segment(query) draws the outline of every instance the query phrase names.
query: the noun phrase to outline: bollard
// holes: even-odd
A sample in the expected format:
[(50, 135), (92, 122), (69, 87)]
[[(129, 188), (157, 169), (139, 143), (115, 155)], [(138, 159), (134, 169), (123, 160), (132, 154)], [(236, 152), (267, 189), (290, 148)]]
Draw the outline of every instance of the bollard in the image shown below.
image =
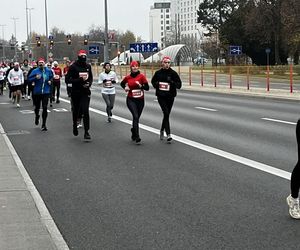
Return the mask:
[(291, 62), (290, 67), (290, 93), (293, 93), (293, 65)]
[(229, 82), (229, 86), (231, 90), (232, 88), (232, 66), (229, 66), (229, 79), (230, 77)]
[(201, 85), (203, 88), (204, 83), (203, 74), (203, 65), (202, 63), (201, 70)]
[(248, 65), (247, 67), (247, 90), (251, 89), (250, 88), (250, 78), (249, 74), (250, 70)]
[(189, 84), (191, 87), (192, 81), (191, 70), (191, 66), (189, 66)]
[(268, 64), (267, 66), (267, 91), (271, 90), (270, 89), (270, 68)]
[(217, 79), (216, 66), (214, 68), (214, 87), (218, 86), (217, 85)]

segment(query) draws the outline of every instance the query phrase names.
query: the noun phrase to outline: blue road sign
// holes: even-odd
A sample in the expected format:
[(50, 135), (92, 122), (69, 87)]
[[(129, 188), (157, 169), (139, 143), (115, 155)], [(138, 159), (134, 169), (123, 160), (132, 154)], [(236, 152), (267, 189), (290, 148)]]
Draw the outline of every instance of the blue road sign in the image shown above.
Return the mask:
[(97, 45), (93, 45), (89, 46), (89, 54), (92, 54), (90, 55), (95, 54), (93, 55), (98, 54), (100, 53), (100, 47)]
[(158, 51), (158, 43), (132, 43), (134, 44), (130, 44), (130, 52), (137, 52), (135, 53), (144, 52), (154, 52)]
[(242, 46), (229, 46), (229, 54), (232, 55), (238, 55), (242, 54)]

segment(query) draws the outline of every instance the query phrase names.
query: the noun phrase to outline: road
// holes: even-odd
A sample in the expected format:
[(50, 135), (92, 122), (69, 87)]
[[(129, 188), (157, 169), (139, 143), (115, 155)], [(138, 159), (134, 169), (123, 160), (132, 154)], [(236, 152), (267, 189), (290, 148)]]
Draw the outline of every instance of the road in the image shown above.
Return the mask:
[[(73, 249), (298, 249), (300, 233), (298, 229), (298, 222), (290, 219), (285, 199), (289, 192), (289, 175), (297, 159), (295, 132), (295, 124), (299, 116), (299, 102), (181, 91), (176, 99), (171, 118), (171, 126), (175, 141), (170, 145), (158, 140), (158, 135), (161, 119), (161, 113), (153, 91), (146, 93), (146, 104), (140, 123), (144, 125), (141, 131), (142, 145), (135, 145), (130, 140), (130, 114), (125, 103), (125, 94), (118, 87), (113, 122), (107, 124), (104, 112), (105, 107), (98, 86), (94, 86), (92, 91), (91, 112), (91, 131), (92, 141), (88, 143), (83, 141), (83, 130), (78, 137), (73, 137), (70, 108), (64, 89), (62, 91), (62, 102), (49, 109), (48, 127), (49, 131), (43, 132), (33, 124), (32, 103), (23, 101), (21, 109), (14, 108), (8, 101), (6, 96), (0, 96), (0, 121), (71, 250)], [(263, 166), (260, 171), (256, 166)]]

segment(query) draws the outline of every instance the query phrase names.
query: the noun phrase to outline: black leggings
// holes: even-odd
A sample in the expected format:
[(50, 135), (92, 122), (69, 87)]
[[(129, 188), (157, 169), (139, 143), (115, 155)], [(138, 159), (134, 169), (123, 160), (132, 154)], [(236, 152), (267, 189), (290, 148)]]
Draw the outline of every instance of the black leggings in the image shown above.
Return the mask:
[(165, 130), (167, 135), (171, 134), (170, 133), (170, 125), (169, 118), (172, 108), (174, 101), (174, 97), (165, 97), (157, 96), (158, 102), (162, 110), (163, 114), (163, 118), (161, 127), (161, 131), (163, 131)]
[(48, 115), (47, 110), (48, 102), (50, 95), (48, 94), (39, 94), (37, 95), (33, 95), (33, 102), (35, 107), (34, 112), (35, 110), (35, 115), (38, 117), (41, 104), (42, 102), (42, 125), (44, 126), (46, 125), (47, 115)]
[(115, 98), (115, 94), (103, 94), (102, 92), (102, 96), (106, 104), (106, 111), (108, 116), (112, 116), (112, 110), (114, 106)]
[(72, 93), (71, 100), (72, 98), (72, 107), (73, 123), (73, 127), (77, 127), (77, 122), (81, 115), (83, 115), (83, 118), (84, 130), (87, 131), (90, 129), (89, 107), (90, 101), (90, 96), (86, 94), (84, 94)]
[(132, 122), (132, 126), (134, 134), (138, 137), (139, 137), (139, 119), (142, 113), (144, 106), (144, 99), (139, 98), (135, 98), (127, 97), (126, 104), (132, 115), (133, 120)]
[(53, 99), (51, 100), (54, 100), (55, 96), (56, 93), (56, 100), (59, 100), (60, 94), (60, 82), (57, 82), (53, 81), (52, 97)]
[(300, 161), (299, 163), (300, 157), (300, 118), (297, 123), (296, 130), (296, 134), (298, 149), (298, 161), (292, 172), (290, 186), (291, 184), (291, 196), (294, 198), (298, 198), (300, 185)]

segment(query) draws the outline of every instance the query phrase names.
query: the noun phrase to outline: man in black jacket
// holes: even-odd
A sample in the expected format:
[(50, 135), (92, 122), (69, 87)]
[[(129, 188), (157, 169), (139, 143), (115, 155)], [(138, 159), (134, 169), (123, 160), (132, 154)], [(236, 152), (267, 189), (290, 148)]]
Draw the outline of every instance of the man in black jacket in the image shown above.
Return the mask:
[(163, 118), (160, 133), (160, 139), (163, 140), (164, 136), (164, 130), (167, 135), (167, 141), (169, 144), (172, 140), (170, 128), (169, 118), (174, 101), (175, 97), (177, 94), (177, 89), (181, 89), (182, 83), (180, 78), (176, 71), (175, 71), (170, 67), (171, 57), (165, 56), (162, 61), (162, 67), (160, 70), (156, 71), (151, 81), (152, 85), (156, 90), (156, 94), (158, 102), (162, 110), (163, 114)]
[(78, 60), (71, 65), (65, 78), (67, 84), (72, 84), (71, 100), (73, 106), (72, 110), (73, 122), (73, 132), (74, 136), (78, 136), (77, 121), (81, 110), (83, 116), (84, 130), (85, 130), (84, 135), (84, 140), (90, 140), (91, 138), (89, 131), (90, 126), (89, 113), (89, 106), (91, 94), (90, 87), (93, 81), (93, 77), (91, 67), (89, 63), (88, 65), (86, 61), (87, 59), (87, 55), (85, 50), (80, 50), (78, 53)]

